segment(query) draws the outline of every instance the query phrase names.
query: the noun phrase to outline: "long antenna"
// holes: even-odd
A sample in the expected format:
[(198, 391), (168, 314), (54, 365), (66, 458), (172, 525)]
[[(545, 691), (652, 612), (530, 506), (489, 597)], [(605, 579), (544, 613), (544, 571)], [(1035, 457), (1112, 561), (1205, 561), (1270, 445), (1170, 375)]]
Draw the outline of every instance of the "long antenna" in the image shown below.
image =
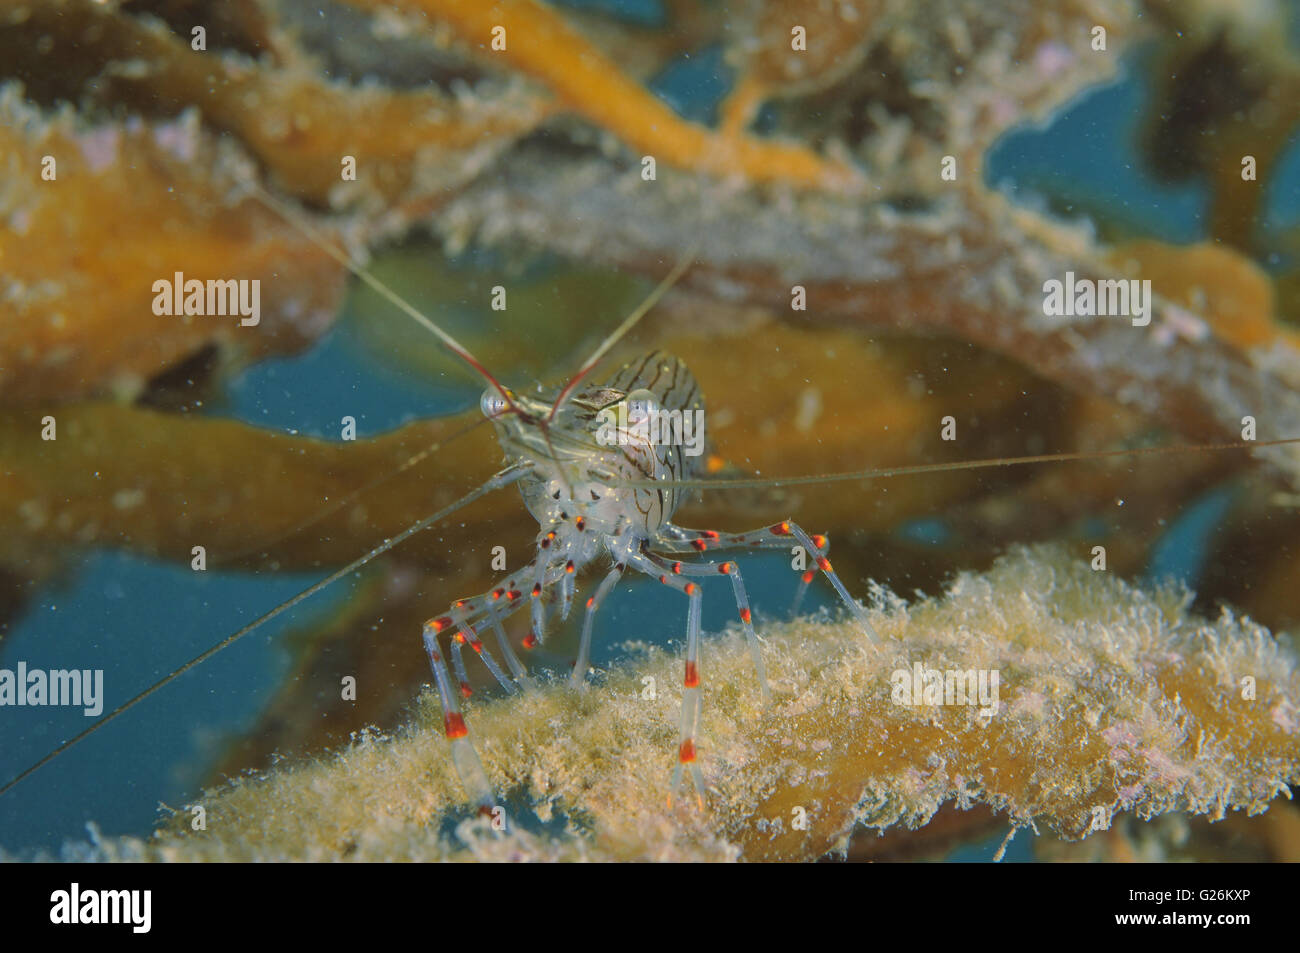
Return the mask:
[(510, 411), (519, 412), (508, 392), (472, 353), (433, 321), (375, 276), (363, 265), (324, 237), (302, 214), (271, 194), (259, 184), (250, 180), (244, 183), (252, 196), (306, 235), (310, 240), (400, 311), (435, 335), (446, 348), (459, 357), (499, 391)]
[(662, 488), (730, 489), (824, 484), (940, 472), (981, 469), (1043, 463), (1202, 452), (1218, 452), (1226, 450), (1249, 450), (1300, 443), (1300, 437), (1262, 441), (1250, 441), (1202, 445), (1178, 445), (1119, 449), (1102, 451), (1084, 451), (905, 466), (893, 468), (871, 469), (794, 477), (661, 480), (618, 480), (614, 485), (631, 487)]
[(342, 509), (361, 496), (404, 473), (468, 433), (488, 422), (488, 418), (479, 416), (470, 422), (413, 454), (395, 468), (356, 488), (328, 504), (306, 519), (269, 540), (262, 541), (257, 546), (222, 554), (224, 558), (236, 559), (265, 551), (283, 541), (293, 537)]
[(679, 258), (670, 272), (634, 310), (607, 336), (564, 387), (555, 401), (547, 418), (548, 423), (554, 419), (559, 409), (580, 381), (595, 367), (608, 351), (642, 319), (676, 283), (693, 262), (702, 240), (697, 236)]
[(352, 562), (280, 604), (174, 670), (116, 708), (87, 728), (61, 744), (39, 760), (0, 787), (0, 797), (56, 757), (186, 673), (283, 613), (360, 568), (373, 559), (440, 521), (467, 504), (516, 480), (528, 470), (527, 466), (515, 465), (499, 472), (483, 484), (432, 515), (422, 519)]

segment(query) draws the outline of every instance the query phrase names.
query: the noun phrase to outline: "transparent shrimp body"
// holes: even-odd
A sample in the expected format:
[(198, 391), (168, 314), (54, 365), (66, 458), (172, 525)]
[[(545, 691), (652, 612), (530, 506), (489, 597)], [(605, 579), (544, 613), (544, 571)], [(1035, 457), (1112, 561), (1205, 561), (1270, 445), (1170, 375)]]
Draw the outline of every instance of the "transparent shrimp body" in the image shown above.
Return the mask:
[[(464, 695), (469, 693), (459, 647), (469, 643), (508, 691), (526, 680), (500, 622), (527, 601), (531, 606), (532, 630), (523, 644), (533, 646), (545, 634), (547, 600), (557, 598), (561, 617), (567, 617), (573, 602), (578, 572), (598, 557), (608, 555), (613, 564), (588, 600), (572, 682), (582, 687), (588, 671), (593, 620), (600, 606), (628, 568), (655, 578), (687, 596), (687, 644), (678, 757), (672, 790), (689, 770), (701, 802), (704, 789), (695, 740), (701, 702), (701, 682), (698, 653), (702, 593), (700, 576), (728, 576), (765, 699), (767, 687), (761, 652), (738, 565), (697, 558), (708, 549), (804, 545), (870, 633), (862, 608), (850, 598), (825, 558), (826, 538), (809, 536), (789, 520), (748, 533), (730, 534), (679, 527), (671, 522), (685, 492), (675, 483), (696, 477), (703, 449), (704, 402), (694, 377), (681, 360), (658, 350), (623, 365), (606, 383), (580, 388), (558, 403), (524, 396), (493, 386), (484, 393), (480, 409), (494, 423), (509, 469), (517, 470), (522, 499), (539, 524), (536, 559), (491, 593), (455, 604), (449, 614), (426, 623), (425, 640), (444, 707), (455, 763), (468, 789), (489, 810), (491, 794), (469, 739), (436, 639), (441, 630), (456, 627), (451, 650)], [(513, 684), (477, 636), (484, 625), (495, 629)]]

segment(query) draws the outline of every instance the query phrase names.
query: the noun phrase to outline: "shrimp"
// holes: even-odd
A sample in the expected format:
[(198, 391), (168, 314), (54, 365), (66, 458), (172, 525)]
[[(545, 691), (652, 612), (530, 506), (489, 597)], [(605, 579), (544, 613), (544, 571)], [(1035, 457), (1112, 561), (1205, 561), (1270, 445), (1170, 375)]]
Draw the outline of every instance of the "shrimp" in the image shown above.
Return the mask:
[[(509, 464), (502, 478), (518, 482), (526, 505), (540, 526), (534, 561), (487, 594), (455, 603), (450, 613), (425, 623), (424, 642), (434, 673), (455, 764), (466, 788), (489, 813), (493, 799), (453, 690), (437, 636), (453, 627), (455, 660), (463, 689), (469, 689), (459, 649), (469, 643), (506, 690), (514, 688), (479, 637), (479, 629), (491, 627), (510, 672), (520, 682), (527, 678), (501, 623), (527, 601), (532, 607), (532, 629), (524, 644), (535, 644), (546, 631), (544, 595), (558, 589), (561, 619), (567, 617), (575, 597), (575, 575), (603, 555), (613, 564), (588, 600), (572, 683), (580, 686), (589, 666), (593, 621), (602, 601), (630, 568), (680, 592), (688, 601), (685, 665), (677, 763), (671, 782), (670, 799), (689, 770), (700, 804), (706, 787), (697, 760), (696, 736), (701, 698), (699, 646), (702, 576), (727, 576), (765, 700), (769, 690), (741, 570), (735, 561), (692, 561), (707, 551), (733, 548), (786, 546), (792, 538), (809, 552), (870, 639), (876, 639), (864, 610), (854, 601), (826, 558), (827, 537), (810, 535), (789, 518), (764, 529), (738, 533), (686, 529), (671, 522), (684, 493), (672, 483), (696, 476), (699, 456), (683, 446), (681, 425), (663, 441), (658, 421), (682, 420), (685, 413), (703, 421), (704, 407), (698, 384), (682, 360), (658, 350), (622, 366), (605, 383), (563, 391), (551, 402), (488, 387), (481, 400), (481, 410), (493, 423)], [(650, 480), (651, 486), (623, 486), (623, 480)]]

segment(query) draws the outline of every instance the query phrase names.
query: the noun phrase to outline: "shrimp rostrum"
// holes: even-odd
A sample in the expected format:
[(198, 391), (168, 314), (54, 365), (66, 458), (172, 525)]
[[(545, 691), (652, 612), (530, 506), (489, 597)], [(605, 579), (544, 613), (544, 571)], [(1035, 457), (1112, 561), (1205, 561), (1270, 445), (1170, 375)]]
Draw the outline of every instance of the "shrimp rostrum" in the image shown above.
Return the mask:
[[(570, 680), (576, 688), (586, 684), (594, 614), (626, 571), (640, 572), (678, 591), (686, 598), (686, 652), (677, 764), (673, 774), (670, 798), (688, 770), (700, 800), (706, 787), (697, 760), (696, 735), (701, 703), (699, 639), (703, 579), (718, 575), (728, 578), (765, 701), (768, 693), (762, 657), (741, 572), (735, 561), (708, 558), (709, 552), (740, 548), (802, 546), (871, 636), (865, 611), (851, 598), (826, 557), (828, 541), (787, 520), (750, 532), (732, 533), (684, 528), (671, 521), (685, 493), (678, 483), (696, 478), (702, 439), (704, 401), (694, 377), (680, 359), (657, 350), (623, 365), (605, 383), (577, 386), (576, 379), (552, 401), (517, 394), (495, 383), (483, 394), (481, 409), (494, 425), (508, 464), (497, 479), (518, 482), (525, 504), (539, 523), (535, 559), (488, 594), (456, 602), (448, 612), (424, 624), (424, 641), (437, 686), (456, 769), (469, 793), (484, 807), (491, 806), (491, 791), (460, 709), (458, 695), (469, 692), (461, 649), (468, 644), (507, 691), (528, 680), (501, 623), (528, 603), (532, 628), (523, 644), (533, 646), (545, 636), (549, 603), (566, 619), (575, 599), (577, 574), (599, 558), (607, 556), (612, 565), (586, 602), (579, 649)], [(512, 680), (483, 645), (479, 632), (492, 629)], [(452, 662), (461, 683), (456, 691), (438, 636), (450, 630)], [(801, 588), (811, 580), (815, 569), (801, 577)]]

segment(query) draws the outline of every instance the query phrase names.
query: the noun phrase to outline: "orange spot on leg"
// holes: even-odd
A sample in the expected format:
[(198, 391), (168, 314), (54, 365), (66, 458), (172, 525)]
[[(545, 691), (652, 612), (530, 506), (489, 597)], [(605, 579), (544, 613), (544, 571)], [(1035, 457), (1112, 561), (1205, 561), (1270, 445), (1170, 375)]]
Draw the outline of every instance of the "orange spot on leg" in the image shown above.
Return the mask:
[(451, 712), (446, 715), (444, 721), (445, 734), (448, 739), (452, 740), (466, 736), (468, 732), (464, 721), (462, 715), (456, 712)]

